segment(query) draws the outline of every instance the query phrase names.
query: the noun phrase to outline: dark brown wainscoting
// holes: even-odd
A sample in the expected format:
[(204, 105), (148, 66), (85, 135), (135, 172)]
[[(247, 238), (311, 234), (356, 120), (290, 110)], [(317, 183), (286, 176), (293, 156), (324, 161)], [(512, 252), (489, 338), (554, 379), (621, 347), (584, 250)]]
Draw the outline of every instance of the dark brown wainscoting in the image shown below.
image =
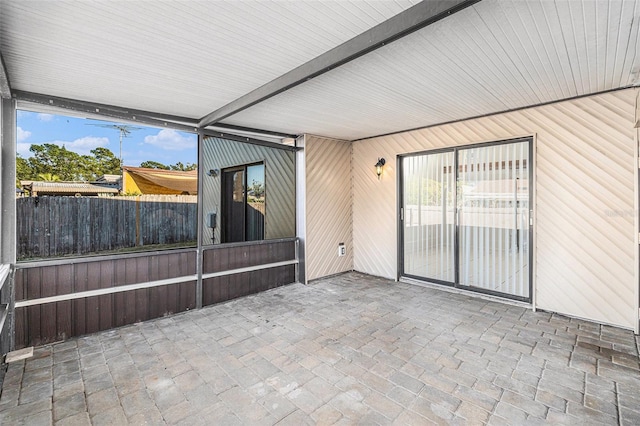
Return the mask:
[[(138, 322), (196, 308), (196, 279), (173, 284), (96, 296), (40, 304), (15, 308), (15, 349), (29, 346), (35, 346)], [(52, 296), (70, 295), (74, 293), (195, 275), (197, 252), (193, 250), (174, 252), (101, 258), (73, 258), (73, 263), (39, 262), (33, 265), (18, 264), (15, 275), (16, 303)]]
[[(206, 249), (203, 254), (203, 277), (207, 274), (294, 260), (296, 259), (296, 240), (277, 241), (266, 241), (229, 247), (225, 246), (213, 247)], [(236, 274), (203, 279), (203, 306), (209, 305), (289, 284), (295, 282), (295, 265), (291, 264)]]
[[(87, 258), (62, 259), (17, 264), (15, 274), (15, 349), (45, 344), (193, 309), (199, 306), (197, 298), (197, 249), (180, 249), (171, 251)], [(202, 307), (292, 283), (296, 280), (297, 239), (291, 239), (231, 244), (205, 248), (202, 253), (203, 284), (202, 289)], [(97, 295), (76, 295), (83, 292), (140, 284), (148, 287)], [(64, 300), (45, 301), (39, 300), (48, 297), (57, 297)], [(205, 277), (219, 272), (223, 276)], [(163, 283), (158, 281), (171, 279), (175, 282)]]

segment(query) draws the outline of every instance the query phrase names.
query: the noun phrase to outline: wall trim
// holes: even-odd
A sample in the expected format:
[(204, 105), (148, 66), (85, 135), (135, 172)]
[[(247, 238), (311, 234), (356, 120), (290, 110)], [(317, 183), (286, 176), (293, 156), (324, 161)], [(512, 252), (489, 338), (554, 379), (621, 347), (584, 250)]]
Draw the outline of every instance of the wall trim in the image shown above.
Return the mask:
[[(190, 275), (173, 278), (119, 286), (73, 293), (28, 300), (15, 301), (15, 308), (20, 308), (44, 304), (105, 295), (136, 290), (190, 282), (198, 282), (199, 274)], [(202, 274), (202, 279), (205, 279), (256, 271), (272, 268), (297, 264), (299, 260), (295, 259), (293, 260), (285, 261), (253, 266), (205, 274)]]
[(284, 261), (267, 264), (239, 268), (231, 270), (221, 271), (209, 273), (203, 273), (202, 278), (203, 280), (211, 278), (238, 274), (247, 272), (251, 272), (260, 270), (267, 269), (284, 266), (294, 265), (298, 263), (297, 258), (292, 260)]

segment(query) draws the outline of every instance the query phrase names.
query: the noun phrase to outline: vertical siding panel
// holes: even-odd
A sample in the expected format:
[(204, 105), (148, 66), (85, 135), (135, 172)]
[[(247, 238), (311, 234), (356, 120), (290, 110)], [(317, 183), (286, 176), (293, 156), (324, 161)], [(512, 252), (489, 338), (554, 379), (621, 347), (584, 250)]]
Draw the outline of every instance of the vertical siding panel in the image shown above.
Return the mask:
[[(37, 345), (41, 342), (42, 338), (41, 329), (41, 323), (42, 319), (41, 310), (41, 306), (34, 306), (26, 307), (28, 320), (27, 339)], [(40, 269), (27, 270), (26, 283), (26, 299), (35, 299), (41, 297), (41, 292), (42, 278)]]
[[(154, 288), (148, 288), (149, 300), (149, 308), (148, 310), (149, 314), (148, 318), (156, 318), (162, 315), (164, 307), (165, 297), (160, 297), (166, 293), (166, 289)], [(149, 259), (150, 264), (148, 281), (152, 281), (158, 279), (160, 268), (159, 256), (154, 256)]]
[[(92, 297), (84, 299), (78, 299), (86, 304), (86, 333), (94, 333), (101, 330), (100, 325), (100, 298), (96, 297)], [(99, 289), (101, 286), (101, 267), (100, 262), (92, 262), (87, 264), (87, 277), (86, 290), (90, 290)]]
[(29, 341), (29, 334), (27, 329), (29, 321), (28, 312), (28, 308), (18, 308), (14, 310), (15, 320), (15, 349), (21, 349), (27, 346)]
[[(130, 292), (121, 292), (113, 294), (113, 310), (114, 314), (113, 321), (113, 326), (118, 327), (130, 323), (133, 316), (127, 315), (132, 311), (128, 305), (132, 295)], [(127, 284), (126, 267), (126, 259), (119, 259), (113, 261), (114, 272), (114, 286)]]
[[(87, 316), (86, 307), (86, 299), (77, 299), (71, 301), (72, 305), (74, 322), (73, 324), (74, 330), (74, 335), (79, 336), (87, 333), (86, 316)], [(74, 280), (74, 292), (80, 292), (88, 290), (88, 263), (78, 263), (74, 268), (75, 273)]]
[(202, 302), (203, 306), (207, 306), (215, 303), (217, 295), (217, 287), (214, 279), (203, 279), (203, 290)]
[[(180, 276), (187, 275), (188, 273), (185, 266), (183, 262), (182, 263), (183, 255), (181, 254), (172, 254), (173, 261), (171, 265), (170, 271), (172, 272), (172, 276)], [(180, 296), (181, 292), (181, 288), (187, 285), (176, 285), (173, 290), (173, 291), (169, 296), (169, 305), (171, 308), (171, 312), (173, 313), (181, 311), (181, 301)]]
[[(151, 317), (151, 306), (153, 302), (151, 299), (151, 295), (149, 289), (141, 289), (135, 291), (136, 295), (136, 316), (140, 322), (146, 320)], [(143, 258), (136, 258), (136, 282), (146, 282), (150, 280), (151, 258), (147, 257)]]
[[(229, 299), (231, 292), (231, 281), (229, 276), (220, 277), (214, 284), (219, 288), (217, 293), (219, 298), (215, 301), (217, 302)], [(216, 250), (214, 254), (215, 254), (214, 263), (214, 271), (222, 271), (230, 269), (229, 250)]]
[[(56, 320), (57, 332), (55, 338), (56, 341), (64, 340), (73, 335), (73, 328), (72, 324), (73, 320), (72, 315), (72, 305), (71, 301), (64, 301), (60, 302), (57, 302), (56, 313), (57, 315)], [(73, 264), (66, 265), (60, 265), (56, 267), (57, 271), (56, 280), (57, 278), (57, 294), (68, 294), (73, 292), (73, 275), (74, 271)]]
[[(99, 305), (99, 324), (100, 330), (106, 330), (114, 327), (114, 309), (113, 302), (114, 294), (109, 294), (97, 297)], [(100, 266), (100, 288), (108, 288), (113, 287), (114, 283), (115, 267), (116, 260), (111, 260), (109, 261), (99, 262)]]
[[(18, 308), (14, 310), (15, 320), (15, 341), (16, 349), (20, 349), (26, 346), (28, 334), (26, 330), (28, 317), (27, 319), (26, 308)], [(18, 301), (26, 299), (25, 285), (26, 275), (27, 270), (16, 269), (14, 276), (15, 300)]]
[[(195, 282), (180, 287), (180, 310), (182, 311), (188, 308), (191, 309), (195, 307)], [(192, 259), (196, 259), (194, 253), (182, 253), (180, 263), (182, 267), (182, 275), (195, 275), (196, 271), (195, 264), (192, 265)]]

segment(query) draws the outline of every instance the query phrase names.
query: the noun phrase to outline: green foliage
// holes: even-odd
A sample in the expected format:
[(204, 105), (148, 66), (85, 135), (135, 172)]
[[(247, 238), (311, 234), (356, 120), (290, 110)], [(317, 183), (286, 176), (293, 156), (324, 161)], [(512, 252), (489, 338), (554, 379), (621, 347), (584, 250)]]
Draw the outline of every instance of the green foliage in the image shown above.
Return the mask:
[(196, 170), (197, 168), (197, 164), (193, 163), (187, 163), (186, 165), (180, 162), (178, 162), (174, 165), (169, 166), (170, 170), (183, 171), (189, 171)]
[[(108, 149), (102, 147), (98, 147), (90, 151), (93, 156), (95, 160), (95, 167), (93, 171), (95, 176), (99, 177), (105, 174), (120, 174), (120, 160)], [(91, 164), (90, 156), (86, 156), (89, 160)]]
[(16, 186), (20, 188), (20, 180), (32, 180), (32, 171), (28, 162), (28, 161), (19, 155), (18, 155), (16, 159)]
[(155, 161), (145, 161), (140, 164), (140, 167), (145, 168), (155, 169), (164, 170), (170, 170), (169, 166), (163, 164)]
[(154, 161), (145, 161), (140, 164), (140, 167), (145, 168), (157, 169), (164, 170), (187, 171), (189, 171), (197, 169), (197, 164), (190, 163), (184, 164), (182, 162), (178, 162), (173, 165), (167, 165)]
[(120, 174), (120, 162), (109, 149), (100, 147), (90, 151), (92, 155), (81, 155), (68, 150), (63, 146), (47, 143), (40, 145), (31, 145), (30, 149), (32, 156), (27, 159), (17, 156), (16, 161), (16, 174), (17, 180), (44, 180), (39, 176), (55, 176), (64, 181), (93, 181), (104, 174)]
[(49, 173), (43, 173), (38, 175), (38, 180), (43, 181), (52, 182), (59, 181), (61, 180), (59, 176)]
[(264, 202), (265, 188), (264, 183), (253, 180), (252, 184), (249, 186), (247, 194), (248, 194), (248, 200), (251, 202)]
[[(63, 146), (45, 143), (41, 145), (31, 145), (30, 149), (32, 156), (26, 159), (18, 155), (16, 159), (16, 182), (18, 186), (20, 180), (45, 180), (41, 176), (55, 177), (63, 181), (82, 181), (86, 182), (93, 181), (105, 174), (120, 174), (120, 160), (107, 148), (99, 147), (90, 151), (90, 155), (83, 155), (70, 151)], [(185, 164), (179, 162), (169, 166), (153, 161), (146, 161), (141, 164), (141, 167), (166, 170), (188, 171), (197, 169), (197, 165), (189, 163)]]

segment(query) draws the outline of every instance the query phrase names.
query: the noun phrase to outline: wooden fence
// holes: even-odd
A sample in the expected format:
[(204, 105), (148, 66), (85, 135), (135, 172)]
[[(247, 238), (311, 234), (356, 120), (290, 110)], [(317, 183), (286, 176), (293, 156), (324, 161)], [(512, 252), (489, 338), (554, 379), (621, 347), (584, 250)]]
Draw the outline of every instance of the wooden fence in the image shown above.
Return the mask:
[(185, 195), (147, 195), (143, 196), (109, 197), (30, 197), (17, 199), (17, 260), (58, 257), (68, 255), (79, 255), (124, 249), (139, 246), (179, 244), (180, 243), (195, 243), (197, 238), (197, 197)]

